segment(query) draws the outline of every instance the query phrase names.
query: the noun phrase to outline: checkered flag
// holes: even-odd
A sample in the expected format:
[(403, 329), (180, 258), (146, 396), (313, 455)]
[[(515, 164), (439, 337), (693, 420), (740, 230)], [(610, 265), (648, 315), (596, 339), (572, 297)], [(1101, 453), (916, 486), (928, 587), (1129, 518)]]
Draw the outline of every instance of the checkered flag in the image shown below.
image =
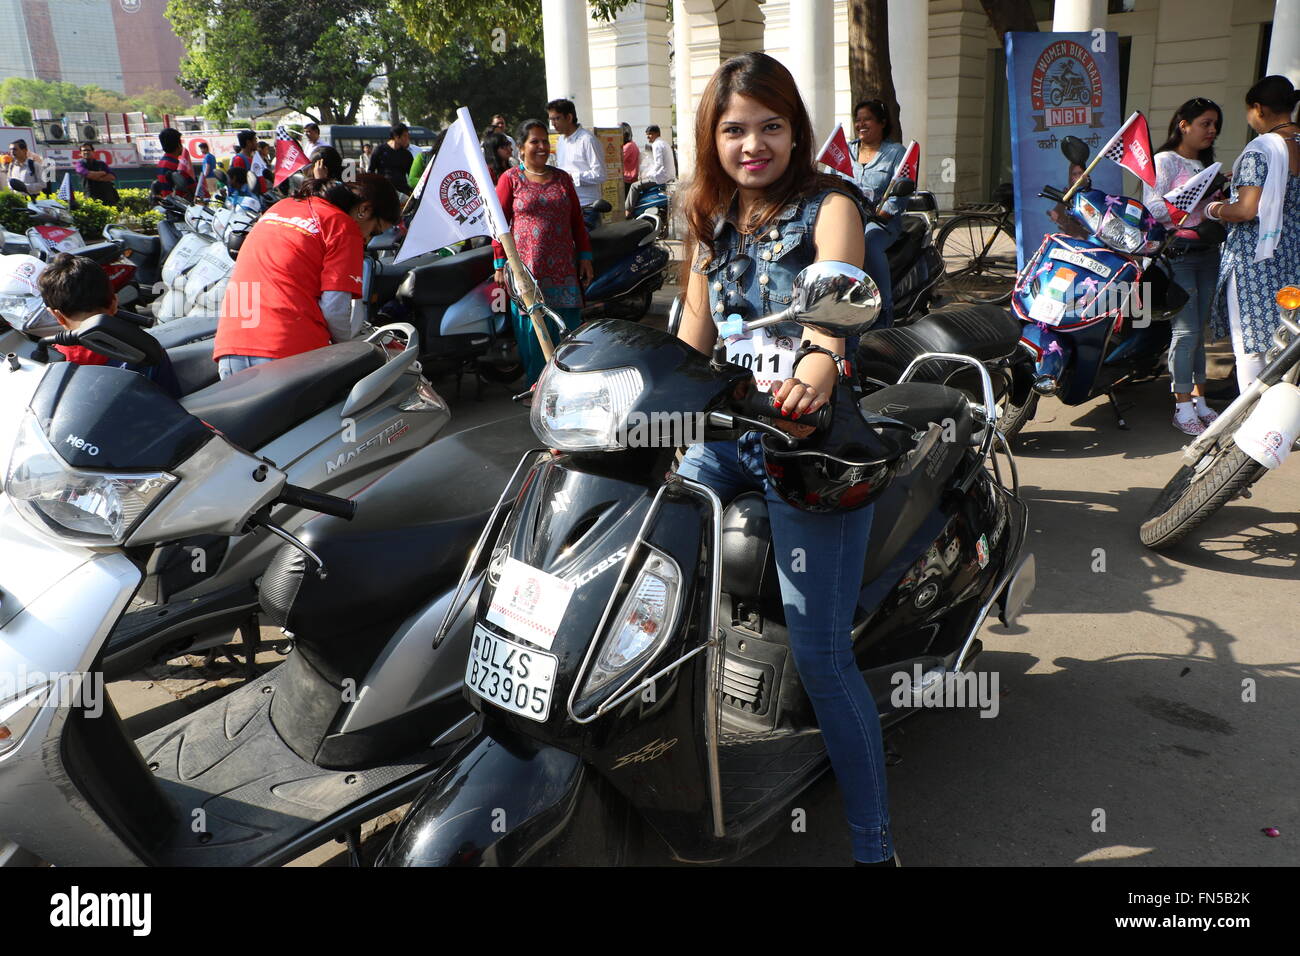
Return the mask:
[(291, 176), (310, 163), (309, 159), (287, 128), (280, 124), (276, 129), (276, 153), (274, 186), (278, 187)]
[(75, 197), (72, 185), (71, 177), (71, 173), (66, 173), (62, 180), (56, 194), (57, 198), (68, 204), (70, 209), (75, 207)]
[(1181, 185), (1166, 193), (1163, 197), (1174, 225), (1179, 226), (1203, 198), (1210, 184), (1221, 168), (1221, 163), (1216, 162)]
[(1101, 150), (1100, 154), (1127, 169), (1148, 185), (1154, 187), (1156, 182), (1153, 155), (1151, 148), (1148, 124), (1140, 111), (1135, 111)]

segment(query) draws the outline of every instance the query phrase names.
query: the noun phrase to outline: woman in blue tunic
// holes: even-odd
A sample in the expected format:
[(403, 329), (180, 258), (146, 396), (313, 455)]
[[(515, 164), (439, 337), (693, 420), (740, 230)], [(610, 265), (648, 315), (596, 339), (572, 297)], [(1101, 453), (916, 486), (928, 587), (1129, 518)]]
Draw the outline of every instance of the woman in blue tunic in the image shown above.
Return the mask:
[(1238, 384), (1243, 392), (1258, 377), (1279, 321), (1273, 297), (1279, 288), (1300, 282), (1300, 127), (1291, 119), (1300, 96), (1287, 78), (1276, 74), (1259, 81), (1246, 94), (1247, 122), (1260, 135), (1247, 144), (1234, 166), (1231, 202), (1211, 202), (1206, 208), (1205, 217), (1229, 223), (1229, 235), (1223, 247), (1211, 327), (1218, 338), (1230, 333), (1236, 359)]

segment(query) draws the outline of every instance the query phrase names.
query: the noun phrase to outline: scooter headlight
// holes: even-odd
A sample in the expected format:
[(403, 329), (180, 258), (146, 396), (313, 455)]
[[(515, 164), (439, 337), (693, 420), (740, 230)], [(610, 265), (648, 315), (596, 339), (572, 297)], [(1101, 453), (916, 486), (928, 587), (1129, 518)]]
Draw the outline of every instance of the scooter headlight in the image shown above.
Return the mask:
[(630, 674), (654, 655), (672, 633), (679, 613), (682, 593), (680, 568), (670, 557), (653, 550), (615, 617), (592, 669), (584, 682), (580, 695), (582, 699), (590, 698), (619, 678)]
[(90, 546), (112, 546), (122, 544), (145, 513), (156, 504), (178, 479), (167, 472), (122, 474), (78, 469), (68, 465), (51, 446), (33, 414), (29, 411), (20, 426), (4, 484), (4, 491), (17, 511), (38, 530), (62, 540)]
[(632, 406), (643, 390), (643, 379), (636, 368), (621, 368), (589, 372), (569, 372), (549, 363), (536, 386), (531, 414), (532, 427), (539, 439), (549, 447), (571, 452), (620, 450), (626, 445), (626, 420)]
[(1108, 212), (1103, 219), (1098, 235), (1109, 247), (1125, 253), (1134, 254), (1144, 244), (1145, 238), (1141, 231), (1135, 226), (1113, 212)]

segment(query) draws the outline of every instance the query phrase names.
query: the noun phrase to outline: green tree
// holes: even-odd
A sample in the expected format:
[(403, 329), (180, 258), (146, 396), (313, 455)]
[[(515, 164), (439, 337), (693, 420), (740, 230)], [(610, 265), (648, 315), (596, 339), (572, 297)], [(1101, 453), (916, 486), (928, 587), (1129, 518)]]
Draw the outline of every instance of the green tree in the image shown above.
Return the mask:
[(6, 125), (18, 127), (30, 127), (32, 124), (32, 113), (29, 109), (19, 106), (6, 106), (3, 111), (3, 118)]
[(402, 73), (391, 79), (401, 114), (421, 124), (437, 128), (451, 124), (458, 106), (467, 106), (481, 130), (493, 113), (502, 113), (514, 123), (533, 116), (545, 117), (545, 91), (539, 80), (545, 75), (542, 56), (526, 48), (499, 53), (476, 50), (470, 32), (452, 36), (438, 52), (431, 55), (426, 69)]
[[(403, 16), (412, 35), (431, 51), (436, 52), (457, 42), (468, 42), (474, 49), (503, 53), (522, 47), (540, 55), (543, 49), (541, 0), (393, 0), (393, 5)], [(623, 8), (636, 0), (588, 0), (597, 19), (609, 21)]]
[(206, 113), (226, 114), (247, 97), (278, 96), (295, 109), (324, 123), (352, 122), (373, 81), (388, 75), (387, 63), (398, 74), (427, 67), (429, 53), (410, 36), (403, 21), (386, 0), (170, 0), (166, 13), (186, 49), (181, 65), (181, 86), (206, 100)]
[(84, 88), (65, 82), (54, 82), (22, 77), (11, 77), (0, 82), (0, 102), (24, 106), (33, 110), (41, 109), (48, 110), (57, 115), (67, 112), (88, 110), (92, 108), (87, 100)]

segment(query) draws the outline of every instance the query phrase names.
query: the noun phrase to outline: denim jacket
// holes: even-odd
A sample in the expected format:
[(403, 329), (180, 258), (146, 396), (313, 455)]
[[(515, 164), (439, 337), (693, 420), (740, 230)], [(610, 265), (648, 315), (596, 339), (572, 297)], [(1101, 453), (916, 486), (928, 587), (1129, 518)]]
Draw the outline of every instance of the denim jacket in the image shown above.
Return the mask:
[[(691, 268), (707, 277), (710, 313), (716, 325), (733, 312), (750, 321), (788, 307), (792, 299), (794, 277), (815, 259), (814, 226), (823, 201), (831, 190), (824, 190), (784, 206), (773, 221), (751, 236), (743, 236), (734, 225), (736, 206), (734, 200), (730, 211), (715, 221), (713, 254), (702, 245)], [(750, 257), (752, 263), (738, 280), (733, 282), (726, 278), (726, 266), (742, 254)], [(772, 334), (792, 337), (797, 343), (803, 339), (805, 330), (798, 323), (788, 322), (772, 327)], [(724, 300), (727, 292), (735, 290), (743, 300), (743, 307), (728, 306)]]

